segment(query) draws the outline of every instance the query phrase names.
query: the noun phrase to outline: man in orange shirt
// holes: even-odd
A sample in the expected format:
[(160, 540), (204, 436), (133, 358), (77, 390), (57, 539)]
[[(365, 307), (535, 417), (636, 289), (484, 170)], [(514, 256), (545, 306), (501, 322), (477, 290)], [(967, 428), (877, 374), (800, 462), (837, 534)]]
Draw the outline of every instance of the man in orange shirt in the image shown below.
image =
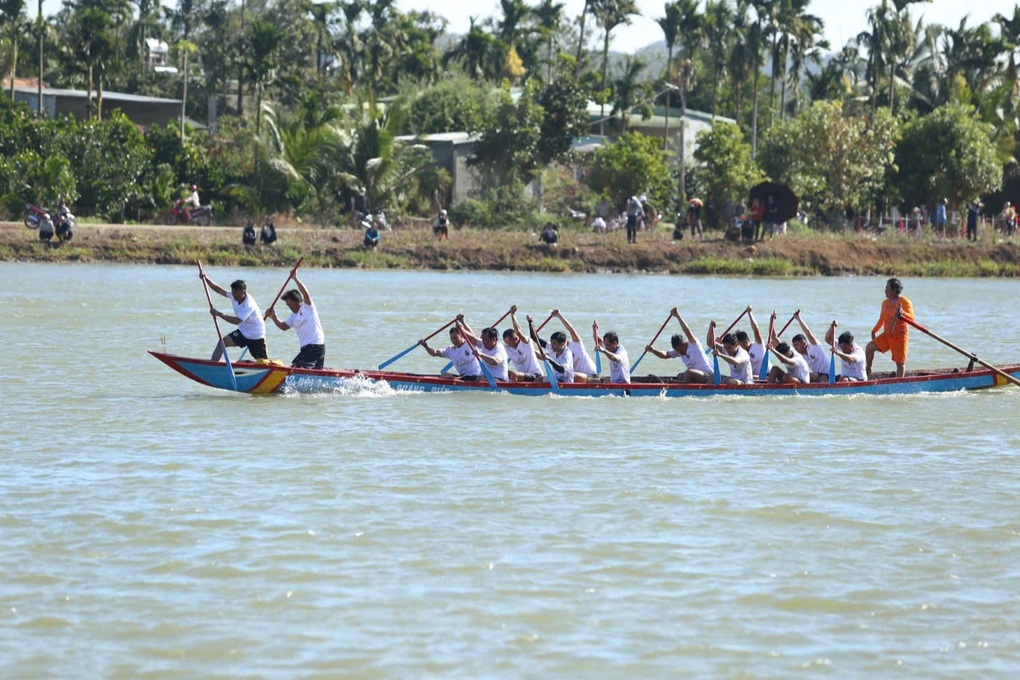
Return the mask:
[(866, 370), (870, 377), (874, 355), (876, 351), (884, 353), (891, 350), (891, 356), (896, 365), (896, 377), (904, 377), (909, 340), (909, 327), (903, 319), (914, 320), (912, 304), (907, 298), (901, 295), (903, 287), (898, 278), (890, 278), (885, 287), (886, 300), (883, 301), (880, 318), (871, 332), (872, 340), (866, 347)]

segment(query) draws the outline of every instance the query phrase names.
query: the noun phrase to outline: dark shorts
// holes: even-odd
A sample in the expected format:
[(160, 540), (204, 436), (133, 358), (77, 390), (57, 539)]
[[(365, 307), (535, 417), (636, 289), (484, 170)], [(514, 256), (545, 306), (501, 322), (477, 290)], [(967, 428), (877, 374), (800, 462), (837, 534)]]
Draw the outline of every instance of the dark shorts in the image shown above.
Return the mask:
[(253, 359), (260, 359), (267, 360), (268, 358), (266, 343), (264, 338), (256, 339), (247, 339), (238, 329), (228, 335), (236, 347), (248, 348)]
[(324, 365), (325, 348), (323, 344), (310, 344), (301, 347), (298, 355), (295, 356), (291, 364), (293, 367), (321, 369)]

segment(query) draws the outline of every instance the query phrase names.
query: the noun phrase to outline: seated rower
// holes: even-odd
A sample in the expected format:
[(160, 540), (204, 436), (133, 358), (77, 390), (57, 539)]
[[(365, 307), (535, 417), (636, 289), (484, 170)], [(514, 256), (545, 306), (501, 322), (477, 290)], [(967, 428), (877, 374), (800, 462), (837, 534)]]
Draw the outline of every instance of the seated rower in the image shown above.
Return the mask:
[(503, 342), (508, 356), (515, 370), (509, 371), (509, 377), (511, 381), (520, 382), (532, 382), (542, 379), (542, 369), (538, 362), (533, 343), (521, 329), (516, 318), (517, 305), (513, 305), (510, 310), (510, 316), (513, 327), (503, 332)]
[(569, 333), (570, 339), (566, 344), (570, 350), (573, 362), (573, 380), (582, 382), (593, 376), (597, 376), (595, 362), (584, 346), (583, 342), (573, 326), (563, 316), (558, 309), (554, 309), (551, 314), (560, 320), (565, 329)]
[(631, 380), (629, 355), (626, 350), (620, 343), (617, 333), (610, 331), (600, 338), (596, 335), (595, 351), (600, 352), (607, 357), (609, 362), (610, 374), (607, 380), (603, 378), (603, 382), (630, 384)]
[[(574, 362), (572, 354), (567, 344), (566, 334), (558, 330), (551, 335), (548, 345), (549, 352), (538, 343), (535, 347), (539, 360), (548, 361), (552, 369), (557, 382), (574, 382), (575, 378), (573, 367)], [(527, 318), (531, 335), (535, 337), (533, 326), (533, 318), (530, 314)]]
[(754, 380), (754, 375), (752, 371), (750, 356), (737, 342), (735, 336), (731, 333), (726, 333), (720, 342), (715, 343), (716, 357), (730, 365), (730, 376), (721, 376), (720, 383), (730, 385), (741, 385), (752, 384)]
[(475, 335), (469, 326), (462, 321), (458, 321), (458, 326), (465, 337), (477, 350), (477, 358), (485, 363), (493, 380), (508, 381), (508, 355), (505, 349), (499, 342), (499, 334), (497, 329), (490, 327), (483, 329), (480, 338)]
[(796, 351), (804, 357), (808, 364), (811, 372), (810, 377), (811, 382), (829, 382), (828, 374), (830, 361), (824, 349), (800, 315), (800, 309), (794, 313), (794, 317), (798, 322), (805, 333), (795, 335), (791, 343)]
[(646, 346), (646, 351), (662, 359), (681, 358), (687, 370), (677, 375), (679, 382), (687, 384), (707, 384), (712, 382), (714, 372), (702, 346), (696, 338), (690, 328), (680, 315), (676, 307), (671, 310), (671, 316), (677, 318), (685, 335), (674, 334), (671, 339), (672, 349), (665, 352), (656, 349), (651, 345)]
[[(832, 347), (832, 353), (841, 360), (841, 370), (837, 382), (861, 382), (869, 380), (866, 368), (866, 354), (864, 349), (855, 343), (853, 333), (845, 331), (838, 337), (838, 348)], [(826, 339), (831, 344), (835, 329), (837, 325), (834, 320)]]
[(477, 381), (481, 374), (481, 368), (473, 347), (466, 340), (459, 327), (455, 325), (449, 331), (451, 345), (441, 350), (430, 347), (425, 339), (419, 340), (419, 344), (433, 357), (441, 357), (452, 361), (459, 374), (461, 380), (468, 381)]
[(769, 347), (777, 358), (786, 369), (779, 365), (773, 366), (768, 375), (767, 382), (775, 384), (780, 383), (787, 383), (806, 384), (810, 382), (810, 369), (805, 359), (785, 342), (776, 343), (774, 340)]

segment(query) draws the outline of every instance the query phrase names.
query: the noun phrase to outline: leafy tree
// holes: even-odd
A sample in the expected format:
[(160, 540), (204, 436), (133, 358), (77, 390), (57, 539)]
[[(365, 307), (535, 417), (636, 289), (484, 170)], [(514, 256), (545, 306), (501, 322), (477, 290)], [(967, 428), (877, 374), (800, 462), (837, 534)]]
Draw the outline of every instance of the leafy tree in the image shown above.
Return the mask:
[(475, 146), (474, 155), (469, 162), (482, 168), (489, 173), (492, 186), (522, 186), (532, 180), (541, 169), (541, 145), (544, 111), (537, 101), (536, 85), (530, 82), (515, 103), (507, 86), (493, 96), (492, 112), (475, 131), (479, 134), (479, 139)]
[(411, 94), (410, 114), (406, 119), (406, 128), (400, 133), (418, 135), (423, 134), (465, 131), (478, 128), (487, 102), (487, 93), (472, 80), (463, 76), (441, 82), (422, 91), (415, 85)]
[(952, 203), (970, 200), (1000, 188), (1003, 180), (1002, 166), (992, 139), (992, 127), (975, 119), (975, 112), (972, 107), (956, 104), (950, 104), (939, 108), (927, 115), (910, 121), (903, 126), (901, 138), (895, 148), (896, 171), (893, 181), (907, 204), (927, 203), (932, 206), (939, 198), (949, 198)]
[(751, 187), (764, 179), (764, 174), (752, 158), (750, 146), (745, 140), (739, 126), (733, 123), (717, 122), (711, 128), (698, 134), (698, 147), (694, 153), (694, 158), (700, 164), (691, 170), (696, 183), (704, 192), (713, 194), (717, 205), (735, 202), (747, 194)]
[(895, 131), (895, 120), (884, 110), (873, 118), (845, 115), (840, 104), (835, 102), (816, 102), (796, 117), (779, 123), (769, 132), (758, 159), (763, 169), (772, 179), (790, 185), (805, 206), (825, 214), (840, 212), (846, 204), (861, 208), (875, 198), (884, 184), (887, 170), (891, 165)]
[(673, 190), (665, 154), (657, 140), (637, 132), (628, 132), (616, 142), (598, 149), (594, 154), (591, 170), (587, 178), (587, 184), (594, 191), (614, 198), (620, 205), (628, 196), (647, 194), (656, 205), (665, 205)]
[(18, 36), (23, 27), (25, 0), (0, 0), (0, 19), (3, 23), (11, 47), (10, 62), (10, 97), (14, 99), (14, 79), (16, 75), (18, 55)]

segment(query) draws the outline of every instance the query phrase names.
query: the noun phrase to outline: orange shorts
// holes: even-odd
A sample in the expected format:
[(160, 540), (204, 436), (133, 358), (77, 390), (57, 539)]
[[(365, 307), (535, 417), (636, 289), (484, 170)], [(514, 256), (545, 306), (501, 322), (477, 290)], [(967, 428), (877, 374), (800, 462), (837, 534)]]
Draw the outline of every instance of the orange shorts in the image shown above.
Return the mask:
[(909, 341), (908, 337), (890, 338), (885, 332), (875, 337), (872, 341), (878, 350), (883, 353), (891, 350), (891, 357), (894, 363), (906, 363)]

